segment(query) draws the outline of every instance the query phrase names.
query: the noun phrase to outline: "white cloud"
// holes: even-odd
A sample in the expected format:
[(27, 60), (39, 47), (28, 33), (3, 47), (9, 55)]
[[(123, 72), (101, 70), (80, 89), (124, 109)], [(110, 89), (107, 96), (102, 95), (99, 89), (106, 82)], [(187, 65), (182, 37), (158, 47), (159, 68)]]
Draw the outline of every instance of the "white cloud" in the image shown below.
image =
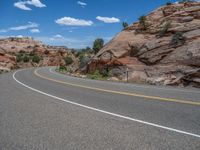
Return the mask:
[(97, 16), (96, 19), (100, 21), (103, 21), (105, 23), (116, 23), (120, 22), (120, 19), (114, 17), (108, 18), (110, 17), (105, 17)]
[(2, 33), (3, 31), (3, 33), (11, 31), (27, 30), (28, 29), (38, 28), (40, 26), (36, 23), (30, 22), (27, 23), (29, 24), (14, 27), (11, 27), (7, 29), (0, 29), (0, 33)]
[(28, 3), (26, 4), (32, 5), (36, 7), (43, 8), (41, 7), (45, 7), (47, 6), (39, 1), (41, 0), (30, 0), (26, 2)]
[(45, 7), (47, 6), (40, 1), (41, 0), (28, 0), (26, 1), (19, 1), (15, 3), (14, 2), (14, 6), (20, 9), (25, 10), (33, 10), (31, 8), (26, 5), (30, 5), (41, 8), (44, 7)]
[(69, 17), (65, 17), (55, 20), (56, 23), (60, 25), (73, 26), (89, 26), (93, 25), (93, 22), (89, 20), (77, 19)]
[(91, 46), (92, 45), (94, 40), (95, 40), (95, 37), (91, 37), (75, 38), (69, 38), (62, 36), (62, 38), (56, 38), (55, 35), (51, 37), (43, 36), (45, 37), (35, 37), (35, 39), (39, 40), (45, 43), (45, 44), (54, 45), (61, 45), (66, 46), (70, 48), (84, 48), (88, 46)]
[(30, 32), (33, 33), (40, 33), (40, 30), (35, 28), (33, 29), (31, 29)]
[(84, 8), (86, 5), (87, 7), (87, 3), (81, 1), (77, 1), (77, 4)]
[(63, 36), (59, 34), (58, 34), (53, 37), (55, 38), (62, 38)]
[(27, 3), (25, 2), (20, 1), (15, 3), (14, 2), (14, 6), (20, 9), (25, 10), (31, 10), (31, 8), (30, 8), (25, 5)]

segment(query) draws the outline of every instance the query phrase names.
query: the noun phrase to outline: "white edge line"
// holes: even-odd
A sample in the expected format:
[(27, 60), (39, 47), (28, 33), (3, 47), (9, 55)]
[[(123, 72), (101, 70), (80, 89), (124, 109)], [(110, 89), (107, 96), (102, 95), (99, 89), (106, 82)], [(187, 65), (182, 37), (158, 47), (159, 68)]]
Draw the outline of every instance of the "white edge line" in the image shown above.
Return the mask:
[[(18, 83), (27, 88), (31, 90), (47, 96), (58, 100), (62, 101), (78, 106), (88, 109), (98, 112), (99, 112), (110, 115), (116, 117), (117, 117), (128, 120), (136, 122), (147, 125), (163, 129), (179, 133), (192, 136), (195, 137), (200, 138), (200, 135), (184, 131), (168, 127), (157, 124), (152, 123), (136, 119), (117, 114), (102, 110), (88, 106), (73, 102), (56, 96), (46, 93), (31, 87), (23, 83), (16, 79), (15, 74), (23, 70), (17, 70), (19, 71), (14, 72), (13, 75), (13, 79)], [(24, 70), (26, 69), (22, 69)]]
[[(162, 90), (174, 91), (178, 91), (188, 93), (193, 93), (200, 94), (200, 92), (192, 90), (177, 89), (173, 88), (173, 89), (168, 88), (170, 87), (155, 87), (153, 86), (151, 87), (140, 85), (131, 84), (131, 86), (135, 87), (144, 88), (148, 88), (146, 89), (151, 88)], [(67, 76), (63, 74), (60, 74), (52, 70), (53, 68), (52, 66), (50, 69), (49, 67), (49, 72), (54, 73), (52, 74), (56, 74), (62, 76)]]

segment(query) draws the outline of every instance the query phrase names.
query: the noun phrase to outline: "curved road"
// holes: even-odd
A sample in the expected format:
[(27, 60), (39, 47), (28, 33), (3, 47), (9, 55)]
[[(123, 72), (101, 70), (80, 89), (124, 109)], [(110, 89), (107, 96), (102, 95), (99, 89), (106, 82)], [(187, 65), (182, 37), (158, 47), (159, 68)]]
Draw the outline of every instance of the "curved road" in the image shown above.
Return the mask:
[(30, 150), (34, 149), (49, 150), (84, 149), (88, 150), (111, 149), (121, 149), (161, 150), (175, 149), (188, 150), (200, 150), (200, 91), (197, 89), (189, 89), (143, 85), (129, 84), (83, 79), (63, 75), (55, 72), (54, 68), (45, 67), (43, 68), (34, 68), (16, 71), (16, 72), (0, 75), (0, 149), (11, 150)]

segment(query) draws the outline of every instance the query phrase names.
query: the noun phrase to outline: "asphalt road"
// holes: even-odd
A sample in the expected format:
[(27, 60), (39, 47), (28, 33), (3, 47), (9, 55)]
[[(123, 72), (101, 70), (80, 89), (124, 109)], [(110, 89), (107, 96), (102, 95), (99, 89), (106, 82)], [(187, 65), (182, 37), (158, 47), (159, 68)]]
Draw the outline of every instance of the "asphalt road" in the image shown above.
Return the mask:
[(200, 150), (200, 90), (196, 89), (189, 89), (143, 85), (129, 84), (83, 79), (76, 78), (56, 73), (53, 68), (46, 67), (46, 68), (20, 70), (15, 72), (0, 75), (0, 149), (3, 150), (63, 150), (99, 150), (103, 149), (136, 150)]

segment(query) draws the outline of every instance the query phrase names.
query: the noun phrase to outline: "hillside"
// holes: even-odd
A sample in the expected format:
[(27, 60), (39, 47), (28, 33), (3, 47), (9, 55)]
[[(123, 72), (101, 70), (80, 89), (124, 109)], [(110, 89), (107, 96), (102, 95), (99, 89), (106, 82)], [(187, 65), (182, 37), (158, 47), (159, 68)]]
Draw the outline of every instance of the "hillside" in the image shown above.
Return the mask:
[(4, 72), (9, 71), (13, 69), (29, 67), (44, 66), (54, 66), (65, 65), (65, 63), (64, 59), (68, 56), (70, 56), (74, 61), (74, 65), (75, 69), (78, 65), (77, 60), (71, 50), (67, 49), (66, 47), (52, 46), (44, 45), (42, 42), (33, 40), (32, 38), (21, 38), (11, 37), (4, 39), (0, 39), (0, 68), (1, 72)]
[(190, 3), (169, 4), (159, 8), (148, 15), (141, 17), (139, 22), (134, 23), (122, 31), (100, 50), (88, 65), (85, 71), (89, 72), (93, 72), (97, 69), (102, 70), (108, 69), (112, 70), (112, 75), (118, 78), (118, 80), (126, 80), (126, 70), (128, 67), (129, 73), (129, 81), (136, 82), (143, 82), (152, 84), (181, 85), (188, 86), (186, 85), (199, 86), (200, 84), (200, 2), (188, 2)]

